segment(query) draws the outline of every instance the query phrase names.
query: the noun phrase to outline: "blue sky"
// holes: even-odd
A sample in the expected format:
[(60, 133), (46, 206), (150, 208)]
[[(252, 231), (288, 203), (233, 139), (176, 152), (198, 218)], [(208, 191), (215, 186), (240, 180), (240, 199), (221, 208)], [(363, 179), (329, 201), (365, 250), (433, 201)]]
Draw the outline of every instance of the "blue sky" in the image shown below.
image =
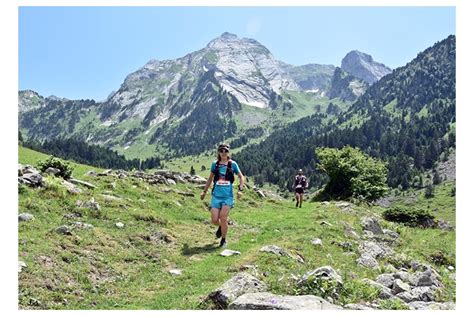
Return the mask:
[(405, 65), (421, 51), (451, 34), (455, 34), (455, 7), (243, 7), (237, 8), (227, 7), (19, 7), (19, 89), (33, 89), (45, 96), (54, 95), (71, 99), (82, 98), (105, 99), (112, 90), (117, 90), (127, 74), (138, 69), (151, 59), (174, 59), (204, 47), (211, 40), (226, 31), (245, 37), (254, 38), (267, 47), (277, 59), (296, 65), (314, 63), (340, 65), (341, 60), (348, 51), (355, 49), (371, 54), (375, 59), (393, 68)]

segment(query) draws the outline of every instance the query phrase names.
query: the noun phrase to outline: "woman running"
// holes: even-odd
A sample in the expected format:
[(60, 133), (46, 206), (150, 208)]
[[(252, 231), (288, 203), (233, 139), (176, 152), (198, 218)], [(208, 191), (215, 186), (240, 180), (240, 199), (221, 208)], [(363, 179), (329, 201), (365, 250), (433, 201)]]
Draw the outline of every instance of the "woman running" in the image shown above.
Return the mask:
[(231, 160), (230, 155), (230, 146), (226, 144), (220, 144), (218, 148), (217, 160), (211, 164), (211, 172), (204, 189), (200, 196), (202, 201), (203, 200), (212, 181), (214, 183), (212, 191), (211, 206), (211, 220), (214, 225), (220, 225), (216, 232), (216, 239), (221, 237), (220, 246), (222, 247), (226, 247), (226, 237), (228, 229), (228, 216), (230, 209), (234, 207), (233, 190), (234, 174), (237, 174), (239, 178), (239, 187), (237, 195), (237, 199), (241, 198), (244, 182), (244, 177), (237, 163)]

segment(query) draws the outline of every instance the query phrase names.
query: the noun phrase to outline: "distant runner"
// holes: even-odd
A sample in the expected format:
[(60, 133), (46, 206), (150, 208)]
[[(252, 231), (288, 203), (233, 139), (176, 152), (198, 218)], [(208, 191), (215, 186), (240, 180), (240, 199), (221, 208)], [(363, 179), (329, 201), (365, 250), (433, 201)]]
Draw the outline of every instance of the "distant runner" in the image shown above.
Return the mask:
[(211, 220), (214, 225), (219, 225), (219, 227), (215, 234), (217, 239), (221, 237), (220, 246), (225, 248), (226, 244), (226, 237), (228, 229), (228, 216), (230, 209), (234, 207), (233, 188), (234, 174), (237, 174), (239, 178), (239, 187), (237, 195), (237, 199), (241, 198), (244, 182), (244, 177), (238, 165), (235, 161), (232, 161), (229, 155), (230, 146), (226, 144), (220, 144), (218, 148), (217, 160), (211, 164), (211, 172), (204, 189), (200, 196), (202, 201), (203, 200), (212, 181), (214, 184), (212, 189), (211, 208)]
[(303, 197), (305, 188), (306, 189), (307, 189), (309, 184), (306, 178), (303, 174), (303, 170), (299, 168), (298, 173), (299, 174), (295, 176), (295, 179), (293, 184), (293, 188), (295, 192), (296, 203), (296, 207), (302, 207)]

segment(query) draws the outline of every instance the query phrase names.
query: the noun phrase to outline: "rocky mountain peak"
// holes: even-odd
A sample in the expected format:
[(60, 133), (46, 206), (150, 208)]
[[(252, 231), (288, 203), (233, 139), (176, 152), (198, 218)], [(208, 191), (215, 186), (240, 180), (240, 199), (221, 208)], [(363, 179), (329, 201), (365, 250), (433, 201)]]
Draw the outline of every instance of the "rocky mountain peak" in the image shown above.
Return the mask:
[(374, 83), (387, 74), (391, 73), (391, 69), (383, 64), (375, 61), (371, 55), (361, 52), (357, 50), (352, 50), (343, 58), (341, 64), (341, 68), (345, 71), (351, 74), (355, 77), (363, 80), (370, 84)]

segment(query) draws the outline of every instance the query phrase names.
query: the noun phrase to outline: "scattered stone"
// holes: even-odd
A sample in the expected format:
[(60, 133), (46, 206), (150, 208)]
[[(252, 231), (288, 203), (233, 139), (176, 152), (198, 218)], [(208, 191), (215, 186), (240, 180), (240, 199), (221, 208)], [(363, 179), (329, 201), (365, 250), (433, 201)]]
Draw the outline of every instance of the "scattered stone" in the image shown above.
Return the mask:
[(54, 176), (60, 173), (62, 171), (56, 168), (50, 167), (49, 167), (43, 172), (49, 175), (53, 175)]
[(88, 182), (72, 178), (68, 180), (73, 184), (82, 185), (88, 188), (95, 189), (96, 187), (96, 186)]
[(326, 221), (322, 221), (321, 220), (320, 225), (333, 226), (332, 224)]
[(85, 174), (86, 176), (90, 176), (95, 177), (97, 176), (97, 172), (93, 170), (89, 170), (91, 171), (87, 171)]
[(309, 279), (314, 280), (313, 283), (315, 283), (319, 280), (330, 281), (334, 281), (338, 283), (339, 285), (343, 285), (342, 277), (331, 267), (329, 266), (323, 266), (321, 267), (316, 269), (308, 272), (303, 275), (300, 281), (298, 281), (298, 285), (302, 285), (307, 284)]
[(392, 293), (391, 295), (391, 291), (388, 287), (369, 279), (365, 278), (361, 280), (361, 281), (376, 288), (380, 290), (379, 294), (379, 298), (384, 299), (388, 299), (393, 297)]
[(392, 289), (392, 293), (395, 295), (402, 292), (410, 292), (410, 286), (406, 283), (402, 281), (399, 279), (395, 279), (393, 283)]
[(395, 278), (390, 274), (382, 274), (378, 275), (375, 281), (378, 283), (383, 285), (388, 288), (391, 288), (395, 280)]
[(43, 186), (44, 182), (43, 178), (37, 169), (31, 168), (29, 170), (27, 166), (26, 168), (22, 170), (23, 175), (18, 178), (19, 183), (23, 183), (33, 187)]
[(217, 289), (208, 295), (206, 299), (212, 301), (216, 306), (221, 308), (225, 308), (232, 302), (244, 294), (249, 293), (262, 292), (267, 290), (267, 285), (248, 273), (240, 272)]
[(29, 221), (34, 219), (34, 216), (32, 214), (26, 213), (21, 213), (23, 214), (19, 214), (18, 217), (19, 222), (24, 221)]
[(116, 201), (118, 202), (123, 200), (122, 198), (111, 195), (105, 194), (101, 194), (101, 195), (107, 203), (108, 202), (112, 202)]
[(408, 304), (410, 309), (413, 310), (455, 310), (455, 304), (452, 302), (442, 302), (444, 303), (436, 302), (415, 301)]
[(182, 275), (182, 270), (178, 269), (171, 269), (170, 271), (169, 269), (169, 273), (173, 275)]
[(241, 252), (233, 250), (227, 249), (223, 250), (220, 254), (222, 256), (226, 257), (234, 255), (240, 255), (241, 253)]
[(166, 180), (166, 184), (171, 185), (176, 185), (176, 183), (173, 179), (167, 178)]
[(411, 288), (410, 294), (415, 298), (414, 300), (429, 302), (430, 301), (434, 301), (435, 299), (436, 287), (424, 286), (419, 286), (412, 289)]
[(356, 261), (358, 264), (372, 269), (378, 269), (379, 267), (379, 265), (376, 259), (374, 259), (371, 255), (367, 253), (363, 253)]
[(289, 295), (285, 296), (273, 294), (268, 292), (263, 292), (261, 293), (247, 293), (240, 296), (229, 305), (229, 309), (236, 310), (329, 310), (342, 309), (342, 307), (332, 304), (322, 298), (312, 295), (291, 296)]
[(257, 190), (256, 192), (259, 197), (264, 198), (266, 197), (264, 193), (260, 190)]
[(189, 180), (189, 182), (200, 185), (205, 185), (207, 183), (207, 179), (204, 178), (200, 176), (196, 175), (192, 176)]
[(97, 174), (99, 176), (106, 176), (110, 175), (110, 174), (112, 171), (112, 169), (107, 169)]
[(321, 202), (321, 205), (327, 206), (330, 205), (330, 202), (326, 201), (322, 201), (324, 202)]
[[(97, 203), (93, 197), (90, 201), (85, 202), (82, 206), (82, 207), (87, 208), (98, 211), (100, 211), (101, 208), (98, 202)], [(77, 201), (76, 204), (77, 206)]]
[(322, 240), (318, 238), (314, 239), (311, 241), (312, 244), (318, 246), (322, 246)]
[(264, 252), (273, 253), (279, 256), (289, 256), (289, 253), (284, 249), (278, 246), (274, 245), (265, 245), (267, 246), (263, 246), (259, 251)]
[(415, 298), (408, 292), (401, 292), (397, 294), (396, 297), (400, 299), (406, 303), (409, 303), (415, 300)]
[(351, 206), (352, 205), (348, 202), (338, 202), (340, 203), (336, 203), (336, 206), (340, 208), (346, 208)]
[(439, 229), (446, 230), (454, 230), (454, 227), (447, 221), (442, 220), (438, 220), (437, 223)]
[(78, 194), (82, 193), (82, 190), (72, 183), (65, 180), (63, 180), (62, 184), (63, 186), (69, 193), (74, 194)]
[(388, 236), (389, 237), (394, 239), (398, 239), (399, 238), (399, 234), (395, 232), (388, 229), (383, 229), (383, 234)]
[(346, 304), (345, 306), (344, 304), (344, 309), (355, 310), (374, 310), (374, 308), (366, 305), (360, 304)]
[(122, 229), (120, 228), (124, 228), (125, 225), (123, 223), (119, 222), (115, 224), (116, 227)]
[(454, 267), (450, 265), (451, 266), (449, 266), (446, 268), (450, 271), (453, 271), (455, 268)]
[(27, 268), (27, 267), (26, 263), (22, 261), (18, 261), (18, 273), (22, 272), (23, 268)]
[(94, 226), (91, 224), (79, 222), (74, 222), (73, 224), (74, 228), (83, 229), (92, 229)]
[(192, 192), (177, 192), (177, 194), (184, 196), (191, 197), (195, 197), (195, 194)]
[(375, 218), (371, 217), (363, 217), (361, 221), (362, 226), (364, 230), (370, 231), (375, 234), (383, 234), (383, 232), (378, 221)]
[(374, 242), (372, 241), (366, 241), (359, 245), (359, 250), (362, 256), (364, 254), (368, 254), (371, 256), (376, 259), (381, 258), (382, 258), (393, 253), (393, 250), (390, 248)]
[(66, 226), (67, 225), (63, 225), (56, 228), (56, 232), (60, 234), (67, 235), (72, 235), (72, 233), (70, 227)]

